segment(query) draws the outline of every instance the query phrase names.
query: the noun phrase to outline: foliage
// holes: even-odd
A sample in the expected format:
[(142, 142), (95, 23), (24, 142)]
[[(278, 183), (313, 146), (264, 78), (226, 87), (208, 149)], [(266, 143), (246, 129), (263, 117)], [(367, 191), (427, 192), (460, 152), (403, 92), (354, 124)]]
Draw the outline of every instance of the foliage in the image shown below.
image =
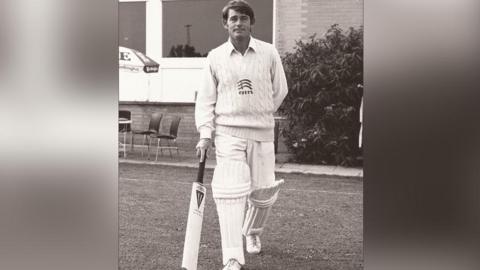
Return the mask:
[(359, 110), (362, 93), (363, 77), (363, 26), (356, 29), (351, 27), (348, 31), (344, 31), (335, 24), (327, 32), (323, 38), (316, 38), (315, 34), (306, 41), (297, 41), (294, 52), (287, 53), (283, 59), (284, 66), (289, 86), (289, 93), (279, 111), (287, 118), (288, 122), (282, 132), (287, 146), (297, 162), (350, 166), (356, 166), (361, 165), (361, 151), (358, 147), (359, 119)]
[(172, 46), (170, 51), (168, 57), (203, 57), (207, 55), (202, 55), (199, 53), (195, 51), (195, 47), (187, 44), (183, 45), (180, 45)]

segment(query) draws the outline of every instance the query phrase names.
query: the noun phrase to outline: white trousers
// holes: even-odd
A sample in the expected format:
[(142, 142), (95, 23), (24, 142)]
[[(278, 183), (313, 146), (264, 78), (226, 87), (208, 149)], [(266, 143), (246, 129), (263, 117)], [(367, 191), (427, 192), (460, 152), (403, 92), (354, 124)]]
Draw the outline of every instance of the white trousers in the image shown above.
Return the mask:
[(244, 221), (247, 197), (251, 190), (273, 185), (275, 178), (274, 170), (275, 164), (274, 142), (262, 142), (239, 138), (224, 134), (217, 133), (215, 139), (217, 165), (215, 169), (212, 181), (212, 194), (216, 203), (222, 241), (222, 252), (224, 265), (231, 257), (237, 259), (241, 264), (245, 264), (243, 249), (242, 227)]
[[(275, 179), (275, 163), (274, 142), (262, 142), (239, 138), (223, 134), (216, 134), (215, 138), (216, 156), (217, 165), (223, 162), (234, 161), (242, 162), (248, 166), (250, 174), (250, 188), (257, 188), (269, 186), (273, 184)], [(222, 181), (222, 178), (217, 180)]]

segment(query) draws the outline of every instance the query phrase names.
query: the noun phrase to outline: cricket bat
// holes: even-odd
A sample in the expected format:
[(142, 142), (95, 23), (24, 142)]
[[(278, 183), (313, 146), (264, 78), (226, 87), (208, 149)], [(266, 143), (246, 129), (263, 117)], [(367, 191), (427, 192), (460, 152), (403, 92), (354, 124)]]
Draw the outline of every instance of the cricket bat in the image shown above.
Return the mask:
[(199, 251), (204, 209), (205, 204), (206, 188), (203, 184), (203, 178), (206, 160), (206, 153), (204, 151), (203, 160), (200, 160), (197, 179), (192, 186), (191, 197), (188, 215), (185, 237), (182, 264), (182, 269), (191, 270), (197, 270), (198, 253)]

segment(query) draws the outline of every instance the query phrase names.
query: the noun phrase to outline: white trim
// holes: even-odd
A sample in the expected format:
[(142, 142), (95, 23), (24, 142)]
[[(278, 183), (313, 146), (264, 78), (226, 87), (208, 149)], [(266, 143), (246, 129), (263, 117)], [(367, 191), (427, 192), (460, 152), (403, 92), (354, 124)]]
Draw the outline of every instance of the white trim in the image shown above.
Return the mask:
[(163, 4), (161, 0), (150, 0), (146, 2), (146, 54), (157, 62), (161, 61), (162, 56), (163, 44)]
[(147, 2), (150, 0), (118, 0), (118, 2)]

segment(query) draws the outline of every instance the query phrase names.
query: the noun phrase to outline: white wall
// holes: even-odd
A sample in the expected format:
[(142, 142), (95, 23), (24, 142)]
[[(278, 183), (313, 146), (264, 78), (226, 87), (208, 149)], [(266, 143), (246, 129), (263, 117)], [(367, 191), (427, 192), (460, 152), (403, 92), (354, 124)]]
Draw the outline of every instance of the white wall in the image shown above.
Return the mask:
[(148, 75), (142, 71), (135, 73), (123, 70), (124, 69), (119, 69), (119, 101), (147, 101), (149, 96)]
[(139, 101), (162, 102), (194, 102), (195, 94), (201, 86), (203, 74), (203, 69), (205, 62), (205, 58), (163, 58), (159, 60), (154, 59), (160, 64), (159, 72), (147, 74), (145, 73), (132, 73), (124, 71), (119, 72), (119, 85), (120, 90), (119, 97), (120, 101)]
[(173, 102), (194, 102), (195, 95), (195, 91), (198, 91), (202, 81), (203, 68), (205, 63), (205, 58), (162, 58), (160, 61), (160, 69), (158, 74), (154, 77), (152, 77), (151, 86), (152, 89), (150, 101)]

